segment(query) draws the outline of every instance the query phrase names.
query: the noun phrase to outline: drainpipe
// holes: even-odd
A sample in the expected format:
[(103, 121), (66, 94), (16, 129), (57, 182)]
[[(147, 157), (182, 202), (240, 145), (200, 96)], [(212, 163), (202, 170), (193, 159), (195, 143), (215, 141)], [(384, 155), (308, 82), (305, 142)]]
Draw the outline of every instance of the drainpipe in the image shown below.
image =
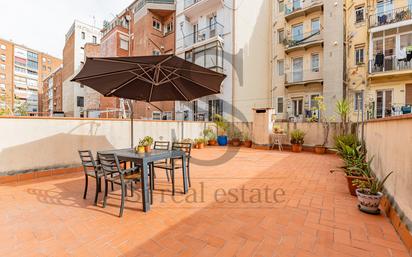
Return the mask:
[(235, 64), (236, 60), (235, 56), (236, 56), (235, 50), (236, 52), (236, 4), (236, 0), (233, 0), (232, 13), (232, 106), (231, 110), (232, 124), (234, 121), (234, 115), (235, 109), (234, 105), (235, 101), (235, 87), (236, 85), (235, 80), (237, 77), (237, 75), (235, 79), (236, 72), (236, 66)]

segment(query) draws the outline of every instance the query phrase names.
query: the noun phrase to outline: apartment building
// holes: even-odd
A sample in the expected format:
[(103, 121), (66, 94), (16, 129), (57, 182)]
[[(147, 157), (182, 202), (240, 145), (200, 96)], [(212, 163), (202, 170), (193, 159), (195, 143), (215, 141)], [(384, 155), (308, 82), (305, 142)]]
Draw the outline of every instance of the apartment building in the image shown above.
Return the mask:
[(6, 110), (10, 114), (21, 115), (20, 111), (24, 109), (31, 115), (39, 115), (42, 108), (41, 104), (42, 84), (43, 79), (49, 75), (54, 70), (61, 65), (62, 60), (45, 53), (2, 39), (0, 39), (0, 108)]
[(41, 99), (42, 103), (42, 108), (41, 110), (42, 116), (51, 116), (62, 115), (62, 65), (57, 70), (53, 71), (50, 75), (45, 78), (42, 84), (43, 89), (42, 90), (42, 95)]
[(412, 102), (412, 79), (411, 75), (412, 67), (412, 1), (404, 0), (347, 0), (348, 56), (347, 62), (348, 74), (348, 87), (352, 104), (355, 111), (353, 119), (357, 118), (363, 107), (364, 118), (379, 118), (410, 113)]
[(346, 70), (345, 69), (345, 7), (343, 1), (309, 0), (276, 0), (273, 9), (273, 23), (272, 70), (272, 102), (279, 120), (305, 121), (318, 113), (312, 110), (316, 103), (314, 97), (323, 96), (327, 107), (326, 115), (331, 116), (335, 114), (336, 101), (344, 97), (345, 87), (344, 83)]
[(85, 56), (85, 47), (86, 43), (96, 44), (100, 44), (101, 34), (100, 29), (77, 20), (76, 19), (66, 34), (65, 41), (65, 45), (63, 51), (63, 66), (62, 70), (63, 90), (63, 110), (66, 116), (75, 117), (85, 117), (86, 115), (85, 109), (86, 95), (89, 89), (78, 83), (70, 81), (80, 70), (84, 64)]
[(187, 120), (212, 120), (215, 113), (219, 114), (232, 121), (251, 121), (253, 108), (270, 106), (270, 46), (271, 42), (270, 31), (270, 1), (265, 0), (247, 1), (239, 1), (225, 0), (177, 0), (176, 5), (176, 54), (180, 57), (204, 67), (226, 74), (227, 78), (223, 82), (220, 94), (210, 96), (191, 102), (180, 102), (176, 104), (177, 118)]

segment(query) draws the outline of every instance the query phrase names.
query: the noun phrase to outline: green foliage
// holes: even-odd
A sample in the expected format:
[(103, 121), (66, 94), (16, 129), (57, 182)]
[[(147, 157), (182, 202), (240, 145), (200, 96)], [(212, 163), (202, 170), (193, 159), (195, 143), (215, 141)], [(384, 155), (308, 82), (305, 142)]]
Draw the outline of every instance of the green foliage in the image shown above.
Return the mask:
[(347, 127), (348, 122), (348, 118), (351, 110), (350, 109), (350, 102), (345, 99), (337, 101), (336, 106), (336, 111), (339, 116), (340, 116), (343, 128), (343, 134), (347, 134), (348, 126)]
[(383, 190), (383, 186), (391, 174), (392, 176), (393, 171), (392, 171), (384, 177), (384, 179), (380, 181), (376, 176), (371, 173), (372, 174), (364, 174), (364, 177), (368, 179), (364, 180), (355, 180), (354, 183), (363, 193), (366, 193), (372, 195), (376, 195)]
[(242, 132), (238, 129), (234, 127), (232, 132), (231, 135), (231, 139), (240, 139), (238, 140), (242, 139), (243, 135), (242, 137)]
[(139, 145), (142, 146), (150, 146), (152, 145), (154, 140), (153, 139), (153, 138), (149, 136), (145, 136), (142, 140), (139, 141)]
[(205, 143), (205, 139), (203, 138), (196, 138), (194, 141), (195, 144), (202, 144), (203, 143), (204, 144)]
[(16, 105), (15, 114), (15, 115), (22, 116), (28, 116), (29, 112), (28, 114), (28, 104), (29, 103), (25, 102), (21, 104), (17, 106)]
[(224, 134), (229, 128), (229, 124), (227, 120), (222, 116), (218, 114), (216, 114), (213, 116), (213, 120), (215, 124), (218, 129), (218, 131), (220, 134)]
[(304, 139), (305, 133), (302, 131), (298, 129), (291, 131), (291, 144), (302, 144), (304, 143)]
[(339, 153), (341, 152), (344, 145), (349, 146), (353, 148), (361, 145), (361, 144), (357, 138), (356, 135), (352, 134), (349, 134), (345, 135), (340, 135), (336, 137), (335, 138), (335, 148), (338, 152)]
[(208, 128), (203, 130), (203, 135), (205, 139), (210, 140), (216, 140), (217, 137), (216, 134), (212, 128)]

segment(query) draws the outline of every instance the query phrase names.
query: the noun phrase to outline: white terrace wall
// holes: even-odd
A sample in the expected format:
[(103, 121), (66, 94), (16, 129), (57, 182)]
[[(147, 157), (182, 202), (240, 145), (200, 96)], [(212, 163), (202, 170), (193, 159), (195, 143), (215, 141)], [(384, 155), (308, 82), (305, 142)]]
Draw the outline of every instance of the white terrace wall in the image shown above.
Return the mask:
[[(77, 151), (83, 149), (91, 149), (94, 153), (98, 150), (117, 148), (130, 148), (130, 120), (122, 120), (50, 118), (0, 118), (0, 175), (13, 174), (17, 172), (65, 167), (79, 165), (79, 157)], [(199, 138), (207, 124), (202, 122), (156, 121), (134, 121), (134, 141), (136, 145), (138, 139), (148, 135), (152, 136), (155, 140), (175, 141), (184, 138)]]
[(412, 139), (412, 115), (403, 115), (405, 116), (394, 117), (370, 121), (365, 124), (364, 135), (368, 156), (369, 159), (373, 157), (372, 168), (376, 175), (381, 179), (386, 176), (390, 171), (394, 172), (388, 179), (385, 185), (387, 192), (404, 221), (412, 231)]

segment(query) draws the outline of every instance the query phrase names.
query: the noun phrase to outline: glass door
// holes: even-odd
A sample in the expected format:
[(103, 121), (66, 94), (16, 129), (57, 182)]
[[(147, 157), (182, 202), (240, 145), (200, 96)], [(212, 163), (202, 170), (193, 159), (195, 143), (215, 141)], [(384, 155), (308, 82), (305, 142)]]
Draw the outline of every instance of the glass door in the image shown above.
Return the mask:
[(382, 118), (386, 117), (391, 116), (392, 110), (392, 91), (390, 90), (384, 90), (380, 91), (377, 91), (376, 110), (376, 118)]
[(293, 82), (298, 82), (303, 81), (303, 58), (301, 57), (299, 58), (294, 58), (293, 61), (293, 65), (292, 78)]
[(295, 41), (299, 41), (303, 39), (303, 24), (297, 24), (299, 25), (294, 25), (292, 28), (292, 40)]
[(303, 114), (303, 98), (295, 98), (297, 99), (292, 99), (293, 116), (298, 117)]

